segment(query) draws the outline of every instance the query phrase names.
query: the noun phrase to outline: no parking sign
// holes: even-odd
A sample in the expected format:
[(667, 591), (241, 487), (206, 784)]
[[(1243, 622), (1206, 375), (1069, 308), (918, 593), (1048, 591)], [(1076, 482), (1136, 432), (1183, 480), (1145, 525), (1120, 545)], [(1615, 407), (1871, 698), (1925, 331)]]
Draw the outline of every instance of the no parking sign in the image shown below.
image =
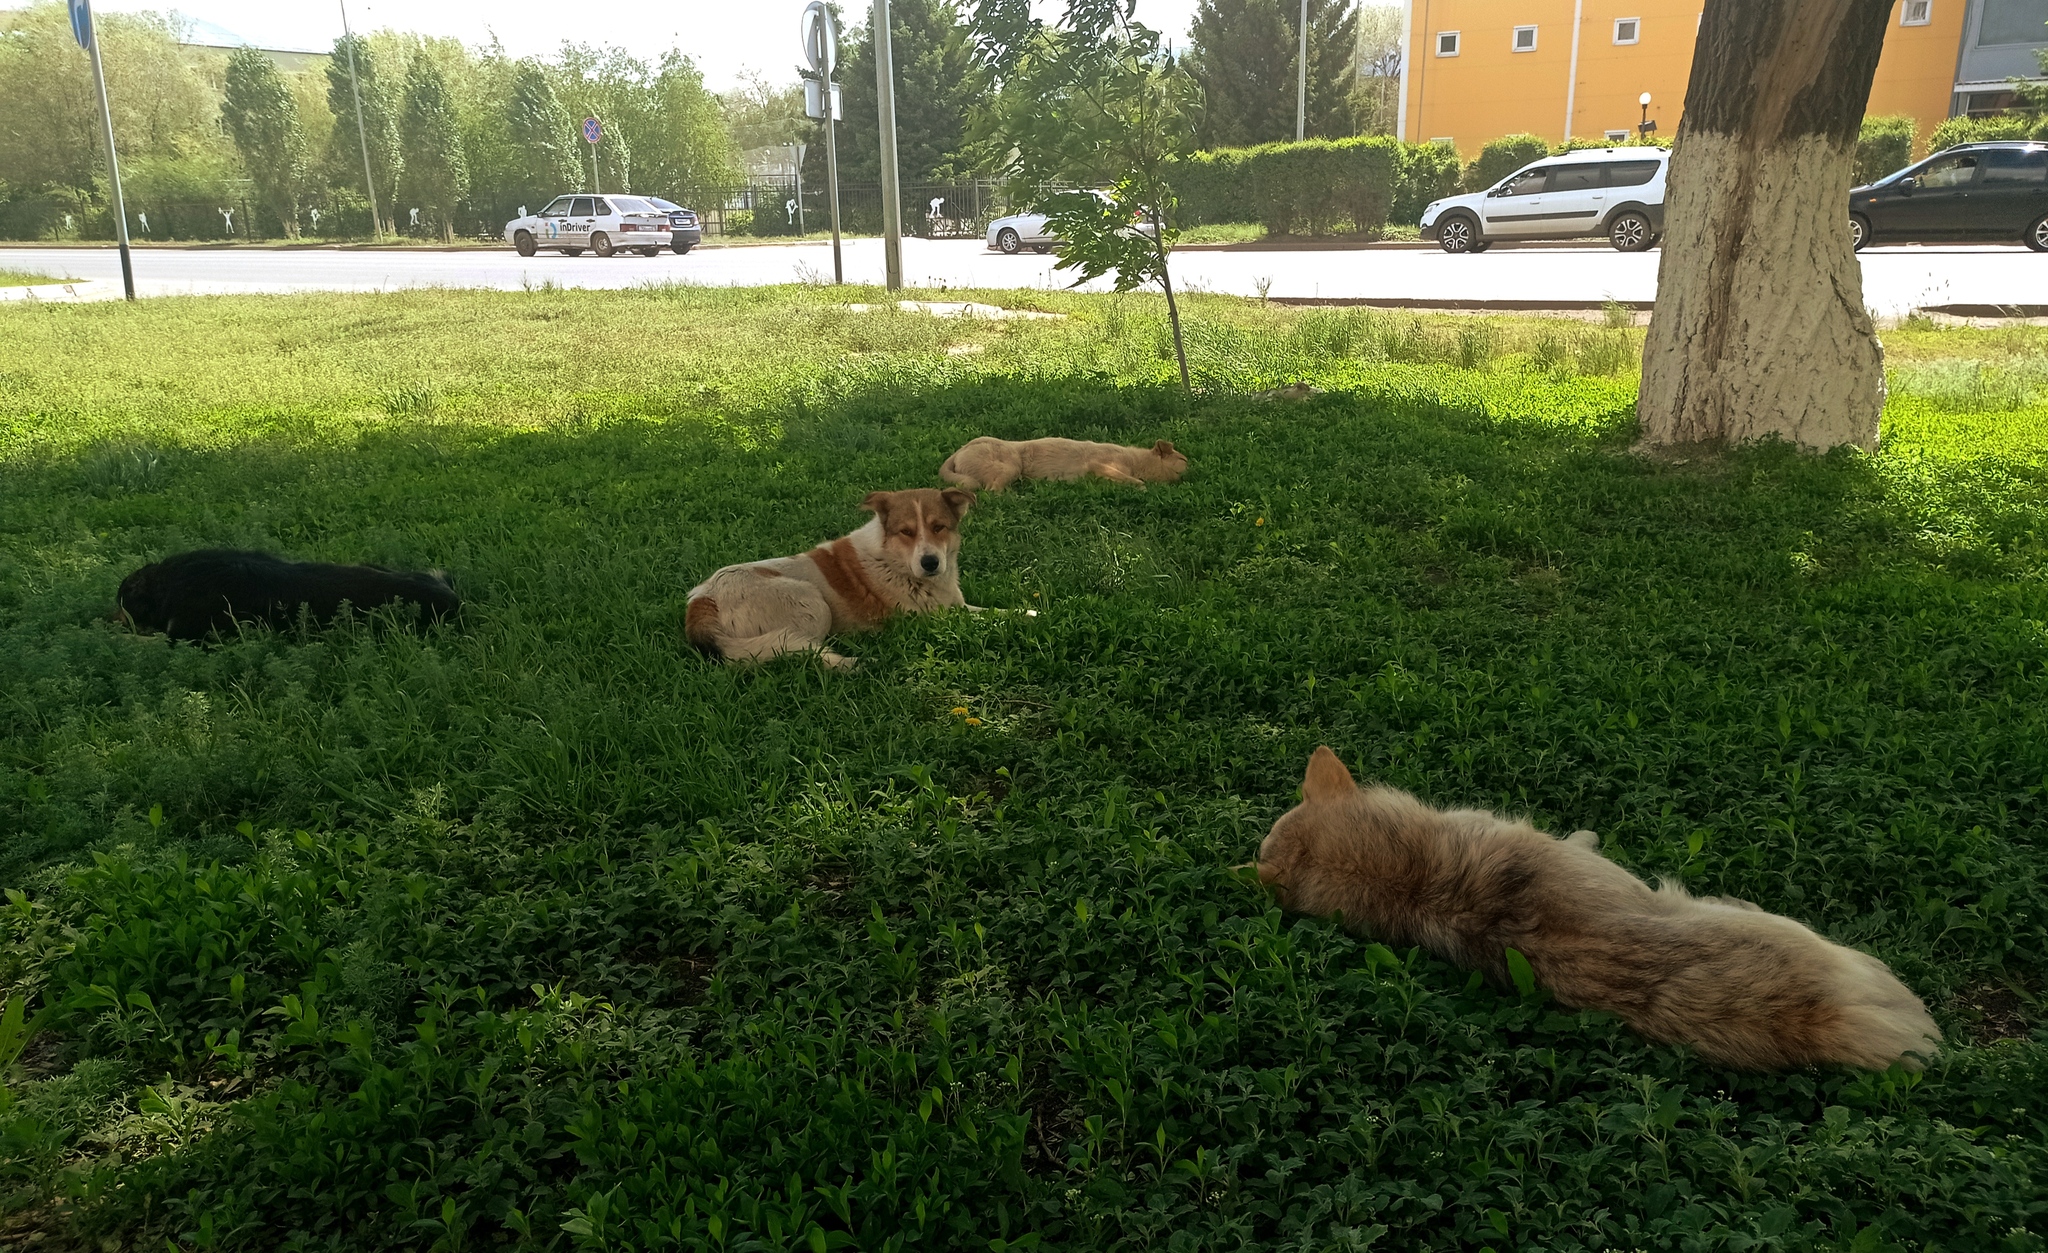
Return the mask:
[(588, 143), (595, 145), (599, 143), (601, 135), (601, 126), (598, 118), (593, 116), (584, 118), (582, 125), (582, 133)]

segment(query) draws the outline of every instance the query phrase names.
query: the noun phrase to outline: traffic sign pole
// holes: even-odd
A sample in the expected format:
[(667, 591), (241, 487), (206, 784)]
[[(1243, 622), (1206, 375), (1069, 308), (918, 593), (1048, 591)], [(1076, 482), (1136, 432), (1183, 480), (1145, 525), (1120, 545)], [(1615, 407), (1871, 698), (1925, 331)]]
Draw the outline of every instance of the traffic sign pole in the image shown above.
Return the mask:
[(592, 187), (593, 195), (601, 195), (597, 146), (601, 137), (601, 125), (598, 118), (591, 116), (585, 118), (582, 125), (583, 136), (591, 146), (593, 175)]
[(833, 78), (836, 67), (837, 45), (836, 23), (828, 6), (821, 0), (812, 0), (800, 19), (800, 36), (807, 59), (820, 78), (821, 113), (826, 123), (827, 171), (835, 286), (844, 284), (841, 242), (840, 211), (836, 156), (836, 111)]
[(136, 299), (129, 237), (110, 112), (100, 52), (89, 0), (70, 0), (71, 18), (75, 36), (90, 55), (102, 118), (125, 296), (130, 301)]

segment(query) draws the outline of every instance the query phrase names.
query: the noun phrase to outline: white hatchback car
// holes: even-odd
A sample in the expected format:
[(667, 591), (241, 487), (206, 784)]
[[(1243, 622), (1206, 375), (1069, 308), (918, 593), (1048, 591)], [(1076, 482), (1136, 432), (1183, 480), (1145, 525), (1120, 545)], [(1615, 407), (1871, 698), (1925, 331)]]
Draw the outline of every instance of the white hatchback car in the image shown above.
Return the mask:
[[(1024, 212), (997, 218), (990, 223), (987, 232), (988, 247), (1008, 255), (1016, 255), (1027, 246), (1040, 255), (1050, 252), (1059, 239), (1047, 229), (1048, 215), (1041, 212)], [(1132, 229), (1142, 234), (1151, 235), (1152, 224), (1133, 218)], [(1109, 194), (1098, 190), (1095, 195), (1106, 200)]]
[(670, 245), (672, 230), (670, 215), (642, 198), (625, 195), (576, 194), (560, 196), (536, 214), (515, 218), (504, 227), (504, 237), (523, 256), (532, 256), (545, 247), (573, 257), (587, 249), (604, 258), (628, 250), (651, 257)]
[(1668, 151), (1659, 147), (1585, 149), (1539, 160), (1520, 169), (1486, 191), (1451, 197), (1429, 203), (1420, 219), (1420, 235), (1450, 253), (1483, 252), (1495, 242), (1558, 239), (1605, 235), (1615, 249), (1631, 253), (1652, 247), (1662, 234)]

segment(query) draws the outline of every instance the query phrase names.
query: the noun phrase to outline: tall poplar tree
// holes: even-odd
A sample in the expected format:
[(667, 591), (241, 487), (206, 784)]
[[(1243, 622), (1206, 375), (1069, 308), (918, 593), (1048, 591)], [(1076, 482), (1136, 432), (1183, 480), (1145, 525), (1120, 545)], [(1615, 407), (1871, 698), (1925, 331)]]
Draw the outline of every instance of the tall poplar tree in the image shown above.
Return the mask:
[[(468, 192), (469, 177), (458, 118), (443, 74), (432, 58), (423, 51), (415, 53), (408, 70), (399, 128), (403, 164), (398, 199), (401, 209), (419, 208), (424, 219), (439, 229), (444, 242), (453, 242), (455, 210)], [(395, 208), (394, 217), (403, 227), (410, 215)]]
[[(970, 138), (969, 116), (987, 95), (987, 79), (975, 62), (970, 32), (954, 0), (890, 0), (899, 176), (904, 184), (945, 181), (972, 174), (981, 165)], [(875, 182), (880, 176), (878, 103), (873, 32), (865, 26), (854, 30), (835, 80), (842, 85), (845, 118), (838, 138), (841, 179), (853, 182)], [(822, 154), (822, 139), (813, 146)]]
[[(328, 108), (335, 121), (323, 167), (329, 186), (364, 191), (364, 137), (367, 137), (370, 172), (375, 181), (375, 198), (387, 226), (393, 226), (392, 213), (402, 161), (391, 84), (380, 74), (381, 63), (368, 40), (359, 35), (337, 38), (325, 69)], [(359, 135), (355, 92), (350, 77), (351, 49), (360, 93), (362, 127)]]
[(521, 185), (518, 194), (530, 197), (536, 207), (556, 195), (579, 188), (588, 179), (581, 169), (574, 123), (557, 96), (543, 68), (529, 60), (522, 60), (515, 68), (507, 120), (507, 131), (520, 158), (515, 173)]
[(291, 89), (268, 56), (252, 47), (244, 46), (231, 53), (227, 61), (222, 116), (260, 201), (277, 219), (288, 238), (297, 238), (299, 205), (308, 169), (308, 146)]

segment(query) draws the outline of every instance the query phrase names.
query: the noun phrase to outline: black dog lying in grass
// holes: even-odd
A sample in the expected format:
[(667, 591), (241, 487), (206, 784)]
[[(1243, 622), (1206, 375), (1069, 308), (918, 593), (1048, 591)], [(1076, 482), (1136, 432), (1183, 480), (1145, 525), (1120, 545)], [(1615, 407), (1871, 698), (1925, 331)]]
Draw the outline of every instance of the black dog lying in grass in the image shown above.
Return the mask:
[(211, 548), (178, 554), (133, 572), (123, 582), (117, 595), (118, 616), (137, 630), (161, 631), (174, 639), (199, 640), (212, 631), (228, 631), (238, 622), (262, 622), (281, 629), (296, 622), (302, 608), (317, 623), (331, 622), (345, 600), (361, 612), (398, 601), (415, 604), (422, 620), (440, 621), (455, 615), (461, 602), (440, 572), (417, 573), (395, 572), (372, 566), (288, 561), (268, 553)]

